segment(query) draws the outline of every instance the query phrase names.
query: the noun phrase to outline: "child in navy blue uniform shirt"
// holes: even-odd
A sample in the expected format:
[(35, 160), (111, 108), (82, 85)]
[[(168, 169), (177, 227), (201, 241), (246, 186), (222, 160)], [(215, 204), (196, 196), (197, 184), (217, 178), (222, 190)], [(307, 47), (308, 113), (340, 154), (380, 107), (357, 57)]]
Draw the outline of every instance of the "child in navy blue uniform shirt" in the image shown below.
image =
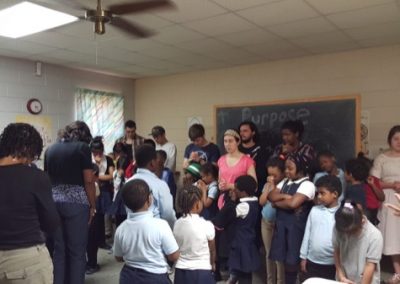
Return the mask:
[(345, 166), (345, 176), (346, 180), (349, 184), (346, 190), (345, 195), (345, 200), (353, 200), (361, 210), (366, 210), (366, 197), (364, 187), (365, 182), (369, 175), (369, 170), (367, 166), (364, 161), (360, 159), (354, 158), (346, 161)]
[(258, 199), (255, 195), (257, 188), (257, 183), (254, 178), (248, 175), (239, 176), (235, 181), (235, 187), (234, 191), (240, 202), (236, 207), (236, 211), (235, 230), (228, 261), (228, 265), (230, 270), (230, 277), (226, 283), (233, 284), (238, 282), (242, 284), (247, 283), (252, 283), (252, 273), (258, 269), (260, 265), (260, 257), (256, 241), (256, 227), (258, 220), (259, 209)]
[(271, 202), (275, 202), (276, 210), (276, 225), (270, 252), (270, 259), (285, 263), (285, 284), (295, 284), (300, 262), (300, 250), (308, 216), (312, 206), (315, 195), (315, 186), (307, 177), (308, 170), (307, 166), (308, 164), (307, 157), (296, 153), (292, 153), (288, 155), (285, 165), (285, 173), (287, 178), (278, 184), (276, 188), (269, 194), (268, 198)]
[(201, 212), (201, 216), (207, 220), (211, 220), (217, 214), (218, 210), (217, 204), (218, 196), (218, 167), (213, 164), (208, 162), (202, 165), (200, 169), (200, 173), (202, 178), (198, 180), (196, 185), (202, 192), (202, 199), (204, 207), (203, 211)]

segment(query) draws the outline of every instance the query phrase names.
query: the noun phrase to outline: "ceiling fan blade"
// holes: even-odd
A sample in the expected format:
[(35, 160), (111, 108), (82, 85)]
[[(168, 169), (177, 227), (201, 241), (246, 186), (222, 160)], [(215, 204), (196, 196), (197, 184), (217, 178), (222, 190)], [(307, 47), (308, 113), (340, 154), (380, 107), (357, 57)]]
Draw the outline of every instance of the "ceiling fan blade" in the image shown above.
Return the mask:
[(110, 12), (117, 15), (121, 15), (140, 12), (153, 9), (162, 8), (172, 8), (176, 6), (170, 1), (168, 0), (149, 0), (145, 1), (132, 3), (128, 3), (118, 4), (112, 5), (107, 8)]
[(143, 38), (151, 36), (152, 34), (151, 32), (145, 29), (131, 23), (121, 18), (117, 17), (113, 17), (111, 20), (110, 24), (116, 27), (132, 36), (141, 37)]

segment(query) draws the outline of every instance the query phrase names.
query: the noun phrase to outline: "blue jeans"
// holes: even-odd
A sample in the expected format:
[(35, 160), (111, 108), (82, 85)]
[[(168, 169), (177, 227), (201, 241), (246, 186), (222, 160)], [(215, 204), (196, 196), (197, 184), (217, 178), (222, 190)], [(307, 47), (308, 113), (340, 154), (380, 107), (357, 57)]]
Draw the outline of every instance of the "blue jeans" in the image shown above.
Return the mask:
[(61, 225), (54, 234), (54, 252), (53, 256), (54, 274), (54, 284), (84, 284), (85, 279), (86, 259), (86, 250), (88, 234), (89, 208), (87, 205), (71, 203), (65, 203), (57, 202), (56, 205), (61, 221)]

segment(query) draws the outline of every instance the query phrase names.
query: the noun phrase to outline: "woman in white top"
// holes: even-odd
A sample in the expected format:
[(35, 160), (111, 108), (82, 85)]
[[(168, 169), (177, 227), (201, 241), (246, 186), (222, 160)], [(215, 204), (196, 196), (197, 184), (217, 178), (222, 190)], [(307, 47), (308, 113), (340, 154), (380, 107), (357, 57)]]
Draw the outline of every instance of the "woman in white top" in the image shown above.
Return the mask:
[[(395, 193), (400, 193), (400, 125), (395, 125), (389, 132), (387, 140), (390, 147), (390, 149), (376, 157), (373, 168), (371, 171), (371, 175), (380, 179), (382, 189), (384, 190), (385, 198), (386, 202), (391, 203), (396, 203)], [(378, 226), (383, 236), (384, 241), (383, 254), (391, 256), (395, 273), (392, 278), (388, 283), (400, 283), (400, 243), (396, 236), (400, 235), (400, 223), (397, 217), (386, 207), (382, 207), (377, 215), (380, 222)]]

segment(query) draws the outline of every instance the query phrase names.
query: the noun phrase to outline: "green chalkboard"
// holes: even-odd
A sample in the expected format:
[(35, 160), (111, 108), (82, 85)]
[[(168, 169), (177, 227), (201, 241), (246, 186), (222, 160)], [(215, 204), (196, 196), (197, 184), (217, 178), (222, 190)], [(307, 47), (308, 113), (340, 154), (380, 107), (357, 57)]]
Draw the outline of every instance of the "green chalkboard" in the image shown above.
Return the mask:
[(280, 128), (283, 122), (287, 120), (294, 120), (299, 119), (303, 121), (305, 128), (303, 136), (303, 141), (314, 146), (317, 152), (321, 150), (329, 150), (335, 153), (340, 165), (346, 160), (353, 157), (360, 148), (360, 95), (344, 96), (322, 98), (315, 98), (293, 101), (284, 101), (237, 105), (225, 105), (215, 106), (215, 124), (217, 143), (221, 149), (224, 149), (223, 144), (223, 134), (225, 130), (231, 128), (236, 129), (242, 121), (249, 120), (253, 121), (258, 127), (260, 134), (262, 146), (270, 153), (281, 141)]

